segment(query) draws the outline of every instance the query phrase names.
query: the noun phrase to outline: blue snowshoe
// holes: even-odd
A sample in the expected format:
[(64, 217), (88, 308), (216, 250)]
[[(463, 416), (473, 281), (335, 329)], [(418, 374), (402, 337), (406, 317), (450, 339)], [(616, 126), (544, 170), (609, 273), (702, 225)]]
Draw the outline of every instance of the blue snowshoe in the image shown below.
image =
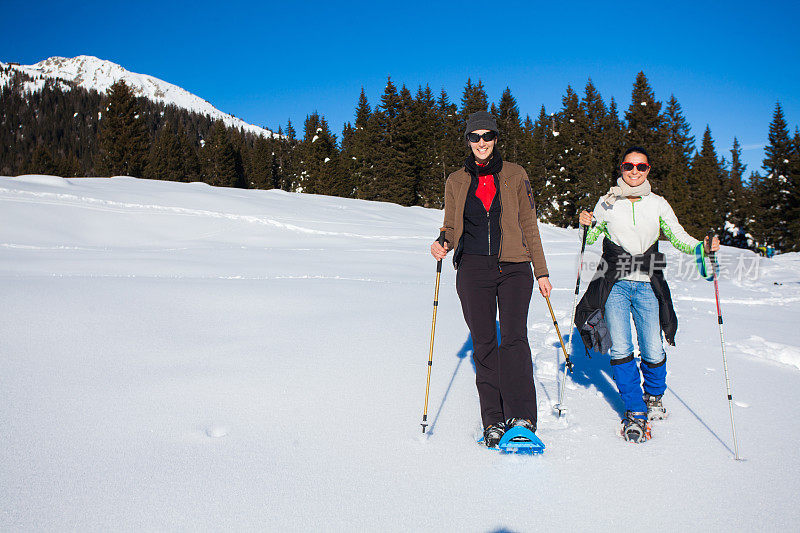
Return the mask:
[(544, 444), (535, 433), (536, 428), (529, 420), (521, 418), (511, 418), (506, 423), (506, 430), (496, 447), (503, 453), (526, 454), (540, 454), (544, 452), (545, 446)]
[(535, 426), (527, 419), (513, 418), (504, 423), (489, 425), (484, 431), (484, 435), (477, 442), (484, 445), (490, 450), (506, 454), (525, 454), (530, 455), (543, 453), (545, 446), (535, 433)]

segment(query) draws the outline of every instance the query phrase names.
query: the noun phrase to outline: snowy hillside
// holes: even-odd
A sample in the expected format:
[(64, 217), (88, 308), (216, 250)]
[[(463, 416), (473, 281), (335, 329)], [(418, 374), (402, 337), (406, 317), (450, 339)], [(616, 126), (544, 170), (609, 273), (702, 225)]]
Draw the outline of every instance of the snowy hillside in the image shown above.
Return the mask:
[[(800, 256), (792, 253), (761, 261), (750, 252), (723, 247), (720, 291), (741, 461), (735, 461), (712, 284), (698, 279), (677, 251), (667, 247), (668, 275), (680, 322), (676, 347), (668, 349), (667, 421), (654, 422), (653, 440), (641, 445), (627, 444), (617, 434), (622, 405), (611, 381), (607, 358), (575, 355), (576, 371), (566, 390), (567, 417), (558, 420), (551, 409), (557, 398), (557, 338), (545, 303), (535, 294), (528, 321), (539, 404), (539, 435), (548, 447), (541, 457), (500, 456), (476, 445), (480, 422), (468, 332), (461, 314), (450, 261), (443, 266), (429, 407), (430, 433), (420, 434), (436, 265), (427, 250), (443, 218), (440, 211), (277, 191), (251, 191), (128, 178), (84, 179), (27, 176), (0, 179), (0, 347), (0, 530), (186, 530), (337, 531), (609, 531), (630, 528), (663, 531), (793, 531), (799, 519), (800, 428), (792, 411), (800, 381), (800, 342), (794, 332), (800, 312)], [(577, 231), (541, 226), (554, 289), (552, 301), (563, 331), (569, 319), (579, 244)], [(597, 244), (586, 255), (596, 262)]]
[[(149, 75), (135, 73), (128, 71), (118, 64), (91, 56), (82, 55), (74, 58), (52, 57), (32, 65), (12, 65), (0, 63), (0, 66), (18, 70), (38, 80), (38, 82), (26, 85), (26, 90), (40, 90), (47, 78), (66, 81), (88, 90), (93, 89), (102, 94), (106, 92), (112, 84), (123, 78), (131, 88), (135, 95), (145, 97), (153, 101), (169, 104), (223, 121), (228, 126), (238, 128), (267, 137), (274, 135), (271, 131), (251, 124), (217, 109), (205, 100), (177, 86)], [(0, 85), (7, 83), (8, 77), (4, 79), (0, 76)], [(70, 85), (62, 83), (62, 88), (67, 89)]]

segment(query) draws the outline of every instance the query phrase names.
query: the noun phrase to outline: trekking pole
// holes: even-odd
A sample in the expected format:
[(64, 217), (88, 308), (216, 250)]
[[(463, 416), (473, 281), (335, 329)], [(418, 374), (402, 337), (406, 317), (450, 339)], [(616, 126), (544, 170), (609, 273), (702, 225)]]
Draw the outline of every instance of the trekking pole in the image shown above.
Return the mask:
[[(709, 251), (710, 262), (711, 262), (718, 318), (723, 365), (731, 422), (734, 445), (735, 459), (740, 460), (738, 449), (737, 439), (734, 419), (733, 404), (729, 377), (725, 353), (725, 349), (723, 331), (723, 319), (720, 305), (720, 301), (718, 285), (717, 264), (715, 252)], [(709, 233), (708, 237), (710, 249), (713, 234)]]
[[(440, 283), (440, 277), (442, 266), (442, 260), (437, 260), (437, 270), (435, 286), (435, 291), (433, 305), (433, 311), (431, 332), (429, 356), (428, 361), (427, 377), (423, 416), (421, 425), (423, 434), (425, 433), (427, 425), (427, 416), (429, 392), (433, 353), (436, 318), (437, 314), (439, 285)], [(441, 231), (440, 235), (437, 241), (440, 245), (444, 246), (445, 236), (445, 231)]]
[[(584, 254), (588, 230), (588, 226), (583, 226), (582, 238), (580, 256), (573, 304), (572, 309), (572, 317), (569, 325), (572, 332), (575, 328), (574, 323), (579, 294), (581, 274)], [(571, 372), (574, 366), (570, 359), (573, 352), (573, 334), (570, 334), (570, 345), (571, 343), (570, 356), (566, 357), (561, 383), (559, 390), (559, 402), (553, 407), (557, 410), (560, 418), (562, 412), (567, 410), (563, 402), (565, 385), (568, 371)]]

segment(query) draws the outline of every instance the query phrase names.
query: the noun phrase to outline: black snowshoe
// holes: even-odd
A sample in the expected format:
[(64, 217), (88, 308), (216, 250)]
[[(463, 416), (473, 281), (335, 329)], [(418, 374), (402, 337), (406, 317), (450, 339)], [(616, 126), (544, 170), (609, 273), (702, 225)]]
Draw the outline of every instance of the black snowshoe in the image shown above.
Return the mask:
[(647, 417), (647, 413), (627, 411), (626, 417), (622, 422), (621, 436), (628, 442), (641, 443), (651, 438), (651, 427)]
[(491, 424), (484, 429), (483, 437), (483, 441), (486, 446), (490, 448), (496, 448), (505, 433), (505, 426), (502, 422), (497, 424)]
[(648, 420), (661, 420), (667, 418), (668, 414), (666, 409), (663, 405), (662, 400), (662, 395), (651, 395), (647, 393), (643, 393), (643, 398), (647, 406), (647, 416)]

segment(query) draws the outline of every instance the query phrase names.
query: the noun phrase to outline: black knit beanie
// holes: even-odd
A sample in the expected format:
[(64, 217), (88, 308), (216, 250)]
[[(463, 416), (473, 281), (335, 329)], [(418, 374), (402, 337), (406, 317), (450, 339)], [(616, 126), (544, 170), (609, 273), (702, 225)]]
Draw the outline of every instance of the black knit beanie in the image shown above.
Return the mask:
[(469, 115), (466, 122), (465, 139), (467, 134), (474, 131), (483, 129), (497, 132), (499, 134), (497, 123), (495, 117), (487, 111), (477, 111)]

